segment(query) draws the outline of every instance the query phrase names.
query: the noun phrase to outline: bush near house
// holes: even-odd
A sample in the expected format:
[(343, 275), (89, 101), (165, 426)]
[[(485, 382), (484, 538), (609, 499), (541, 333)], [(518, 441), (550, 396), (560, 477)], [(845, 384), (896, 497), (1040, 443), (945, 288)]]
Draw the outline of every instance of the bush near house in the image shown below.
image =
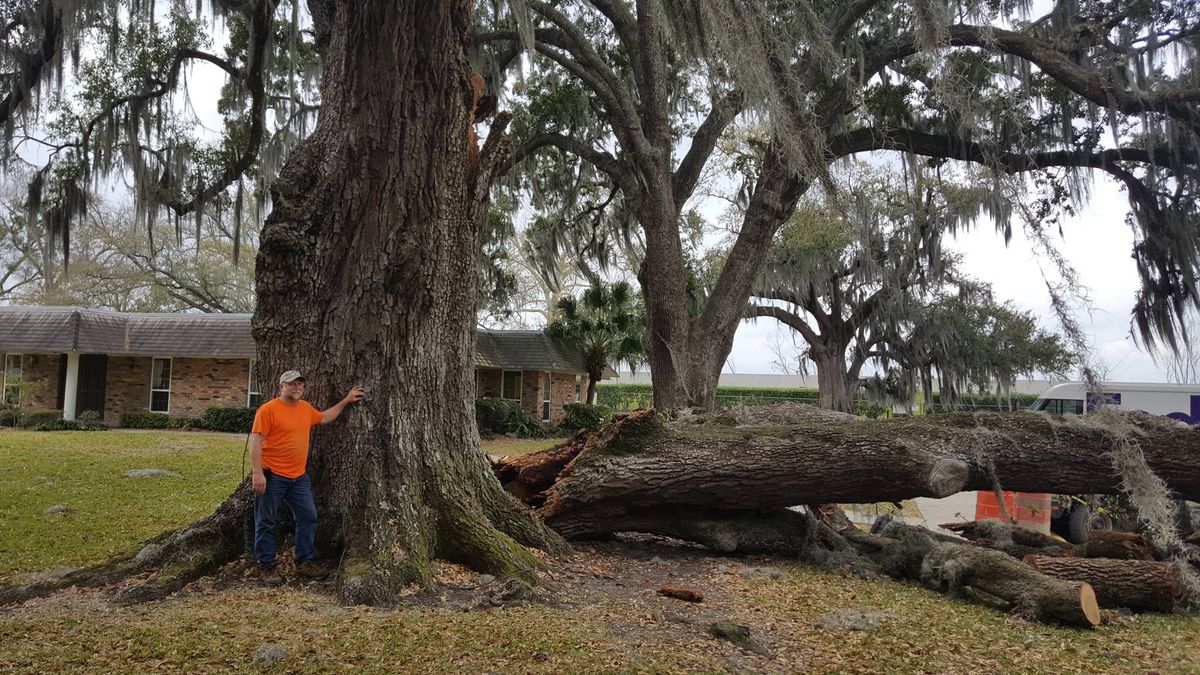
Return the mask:
[(213, 407), (205, 410), (202, 418), (198, 421), (200, 428), (216, 431), (232, 433), (248, 434), (252, 429), (256, 408), (241, 406), (239, 407)]
[(573, 432), (579, 429), (598, 430), (611, 419), (612, 412), (607, 406), (582, 403), (569, 403), (564, 405), (565, 416), (559, 426), (565, 431)]
[(120, 416), (120, 426), (125, 428), (140, 429), (166, 429), (170, 428), (171, 420), (166, 414), (160, 413), (141, 411), (125, 412)]
[(521, 409), (519, 402), (496, 398), (482, 398), (475, 401), (476, 421), (479, 432), (482, 437), (487, 437), (504, 434), (527, 438), (543, 437), (545, 433), (540, 424)]

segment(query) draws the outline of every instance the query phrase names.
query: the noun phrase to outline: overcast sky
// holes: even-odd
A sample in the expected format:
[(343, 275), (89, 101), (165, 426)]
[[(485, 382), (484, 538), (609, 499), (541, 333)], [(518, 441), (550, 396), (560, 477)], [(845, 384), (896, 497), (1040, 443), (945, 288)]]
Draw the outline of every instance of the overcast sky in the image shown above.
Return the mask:
[[(1166, 381), (1165, 373), (1148, 354), (1140, 350), (1130, 334), (1130, 314), (1138, 284), (1132, 253), (1133, 235), (1124, 220), (1129, 207), (1126, 197), (1115, 182), (1099, 175), (1093, 185), (1091, 202), (1077, 217), (1064, 221), (1062, 238), (1054, 235), (1055, 242), (1073, 266), (1092, 303), (1092, 312), (1081, 311), (1078, 320), (1092, 342), (1093, 357), (1105, 379), (1112, 381)], [(991, 283), (999, 300), (1011, 300), (1020, 308), (1034, 311), (1044, 327), (1056, 330), (1060, 327), (1051, 310), (1043, 271), (1054, 280), (1058, 278), (1049, 264), (1039, 260), (1014, 217), (1014, 236), (1007, 248), (989, 220), (955, 239), (948, 247), (964, 254), (964, 271), (976, 278)], [(772, 373), (772, 339), (790, 341), (790, 330), (770, 319), (741, 324), (725, 372), (752, 373)]]

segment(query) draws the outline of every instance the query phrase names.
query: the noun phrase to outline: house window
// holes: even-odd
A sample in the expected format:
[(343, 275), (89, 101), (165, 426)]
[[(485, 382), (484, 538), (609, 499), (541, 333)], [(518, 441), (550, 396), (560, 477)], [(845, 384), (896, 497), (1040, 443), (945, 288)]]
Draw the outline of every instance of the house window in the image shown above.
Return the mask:
[(249, 359), (248, 393), (247, 406), (252, 408), (256, 408), (262, 403), (262, 395), (259, 389), (256, 370), (256, 359)]
[(23, 369), (23, 356), (19, 354), (7, 354), (5, 357), (3, 377), (3, 394), (0, 404), (7, 406), (16, 406), (20, 404), (21, 384)]
[(153, 358), (152, 363), (151, 390), (149, 411), (167, 413), (169, 409), (171, 388), (171, 374), (172, 360), (168, 358)]
[(578, 374), (575, 377), (575, 394), (574, 401), (577, 403), (581, 402), (582, 388), (582, 375)]
[(519, 402), (521, 398), (522, 380), (522, 371), (503, 371), (502, 376), (502, 398)]
[(544, 374), (543, 385), (543, 399), (542, 422), (550, 422), (551, 392), (551, 373), (547, 372)]

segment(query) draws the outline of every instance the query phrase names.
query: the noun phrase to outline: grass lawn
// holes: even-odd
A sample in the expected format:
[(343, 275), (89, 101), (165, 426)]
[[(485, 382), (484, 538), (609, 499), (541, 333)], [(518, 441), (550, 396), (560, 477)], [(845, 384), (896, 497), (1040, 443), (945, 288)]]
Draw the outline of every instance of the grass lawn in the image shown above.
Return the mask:
[[(162, 602), (126, 607), (114, 606), (104, 591), (76, 590), (0, 611), (0, 672), (188, 671), (319, 672), (654, 672), (750, 670), (772, 672), (1200, 672), (1200, 617), (1105, 614), (1106, 624), (1091, 632), (1029, 623), (980, 605), (949, 599), (914, 585), (847, 577), (783, 559), (719, 557), (697, 549), (673, 549), (645, 544), (582, 544), (576, 556), (553, 564), (546, 574), (549, 603), (463, 612), (460, 594), (486, 591), (488, 581), (458, 567), (439, 564), (445, 585), (419, 605), (389, 610), (339, 607), (322, 584), (265, 590), (227, 570), (224, 583), (204, 581)], [(238, 482), (244, 438), (230, 435), (162, 432), (51, 433), (6, 431), (0, 434), (0, 578), (10, 582), (27, 572), (96, 562), (166, 528), (183, 524), (208, 513)], [(710, 623), (727, 619), (748, 626), (761, 651), (745, 651), (707, 634)], [(654, 590), (665, 581), (703, 590), (704, 603), (685, 603), (657, 595)], [(176, 471), (177, 477), (125, 478), (124, 471), (150, 468)], [(488, 452), (507, 454), (541, 448), (504, 440)], [(55, 504), (71, 509), (64, 514), (46, 514)], [(281, 660), (255, 659), (274, 652)]]

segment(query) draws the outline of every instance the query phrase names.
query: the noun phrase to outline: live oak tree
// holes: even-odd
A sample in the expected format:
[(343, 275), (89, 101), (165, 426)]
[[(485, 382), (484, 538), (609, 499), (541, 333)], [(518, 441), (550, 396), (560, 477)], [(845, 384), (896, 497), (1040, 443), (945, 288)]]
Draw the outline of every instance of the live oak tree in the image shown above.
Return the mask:
[[(1200, 116), (1193, 63), (1199, 19), (1193, 2), (1056, 2), (1045, 16), (1030, 16), (1030, 2), (797, 2), (785, 3), (598, 0), (555, 4), (526, 0), (528, 11), (496, 12), (474, 39), (497, 69), (516, 62), (521, 47), (529, 51), (533, 83), (516, 94), (529, 97), (529, 117), (520, 128), (513, 162), (554, 185), (577, 187), (578, 199), (558, 197), (570, 214), (609, 209), (615, 226), (637, 229), (646, 247), (640, 278), (648, 307), (648, 354), (658, 407), (712, 406), (716, 382), (750, 291), (775, 233), (813, 182), (827, 182), (829, 163), (863, 152), (901, 153), (909, 162), (979, 164), (996, 173), (986, 210), (1006, 232), (1014, 212), (1021, 209), (1029, 227), (1044, 228), (1061, 212), (1085, 201), (1093, 176), (1104, 173), (1128, 193), (1141, 286), (1133, 319), (1144, 339), (1178, 345), (1180, 314), (1197, 300), (1196, 189)], [(701, 312), (689, 312), (686, 262), (680, 238), (680, 220), (725, 130), (741, 115), (765, 120), (770, 130), (745, 191), (747, 202), (735, 244)], [(585, 233), (600, 221), (594, 218), (562, 218)], [(563, 170), (541, 172), (534, 158), (551, 157)]]
[[(131, 175), (142, 214), (188, 226), (184, 217), (219, 194), (248, 195), (252, 185), (270, 186), (270, 213), (263, 226), (256, 264), (256, 310), (253, 322), (264, 391), (270, 391), (271, 375), (295, 367), (309, 376), (311, 398), (319, 406), (360, 383), (369, 396), (333, 428), (316, 433), (310, 469), (320, 509), (321, 553), (339, 561), (338, 592), (347, 603), (388, 603), (404, 584), (429, 581), (433, 557), (458, 561), (513, 582), (533, 583), (537, 561), (525, 545), (562, 553), (566, 544), (504, 492), (489, 470), (474, 427), (474, 328), (480, 236), (494, 170), (507, 154), (504, 114), (498, 115), (480, 149), (473, 135), (475, 100), (467, 54), (470, 2), (309, 1), (310, 26), (299, 19), (302, 7), (273, 0), (214, 3), (212, 8), (226, 23), (229, 43), (223, 56), (213, 50), (190, 6), (174, 5), (156, 16), (154, 3), (29, 0), (3, 21), (5, 87), (0, 116), (12, 144), (44, 131), (49, 157), (30, 190), (30, 203), (67, 248), (71, 222), (87, 209), (87, 187), (106, 176)], [(244, 483), (210, 518), (155, 539), (135, 557), (76, 574), (60, 583), (99, 582), (149, 568), (159, 573), (122, 594), (129, 599), (159, 597), (240, 554), (249, 489)], [(227, 126), (215, 145), (193, 137), (174, 112), (191, 64), (215, 65), (227, 78), (220, 105)], [(320, 101), (316, 126), (304, 129), (305, 121)], [(79, 84), (58, 94), (57, 78)]]
[(930, 397), (935, 378), (944, 401), (970, 386), (1008, 388), (1020, 374), (1065, 372), (1072, 360), (1057, 338), (1040, 330), (1031, 316), (991, 300), (990, 288), (963, 275), (955, 254), (942, 245), (978, 208), (976, 201), (986, 193), (975, 180), (950, 180), (919, 169), (911, 175), (894, 176), (894, 172), (858, 165), (837, 174), (841, 204), (818, 195), (806, 197), (778, 234), (752, 292), (748, 315), (775, 319), (794, 330), (807, 346), (801, 357), (815, 365), (821, 407), (852, 413), (852, 399), (863, 383), (863, 368), (871, 363), (880, 374), (871, 379), (880, 394), (907, 401), (917, 385)]

